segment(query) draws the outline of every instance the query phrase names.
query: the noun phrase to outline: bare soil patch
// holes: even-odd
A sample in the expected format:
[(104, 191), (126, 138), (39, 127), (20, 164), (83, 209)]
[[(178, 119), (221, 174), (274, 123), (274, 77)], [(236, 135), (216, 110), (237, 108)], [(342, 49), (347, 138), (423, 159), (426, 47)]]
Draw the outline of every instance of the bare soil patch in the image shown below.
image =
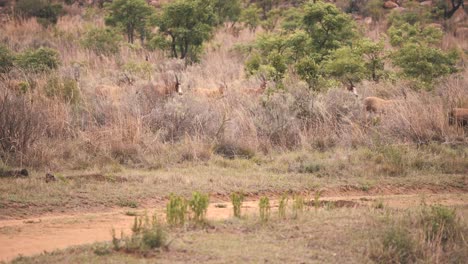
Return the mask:
[[(47, 251), (66, 248), (71, 246), (111, 240), (111, 227), (118, 231), (129, 232), (135, 214), (153, 213), (164, 214), (164, 208), (161, 204), (152, 208), (126, 211), (122, 209), (101, 213), (69, 214), (47, 216), (17, 220), (0, 220), (0, 260), (8, 261), (20, 255), (32, 255)], [(377, 201), (390, 208), (408, 208), (416, 206), (422, 203), (429, 204), (440, 204), (448, 206), (468, 206), (468, 193), (464, 192), (452, 193), (446, 192), (439, 193), (405, 194), (365, 195), (349, 196), (345, 195), (321, 197), (320, 202), (320, 208), (332, 204), (335, 208), (344, 207), (351, 208), (367, 206), (372, 207)], [(210, 204), (207, 215), (208, 220), (222, 220), (232, 217), (232, 206), (230, 202), (217, 201)], [(242, 214), (256, 214), (258, 210), (258, 200), (250, 198), (244, 202), (242, 209)], [(278, 201), (273, 199), (271, 201), (273, 211), (277, 208)], [(308, 205), (313, 205), (313, 201), (308, 201)]]

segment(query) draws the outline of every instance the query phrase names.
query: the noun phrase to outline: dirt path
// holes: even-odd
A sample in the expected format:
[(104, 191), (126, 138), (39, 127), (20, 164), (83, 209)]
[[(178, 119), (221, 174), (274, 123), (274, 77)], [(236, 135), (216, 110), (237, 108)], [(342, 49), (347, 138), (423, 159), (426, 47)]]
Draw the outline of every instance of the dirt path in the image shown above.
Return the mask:
[[(0, 261), (8, 261), (20, 255), (32, 255), (47, 251), (66, 248), (70, 246), (85, 244), (101, 241), (109, 241), (111, 237), (111, 228), (115, 229), (118, 233), (122, 230), (128, 233), (135, 217), (127, 215), (128, 211), (121, 209), (115, 211), (103, 213), (88, 213), (76, 215), (63, 215), (32, 218), (25, 220), (10, 220), (0, 221)], [(332, 204), (336, 207), (344, 207), (371, 206), (380, 201), (387, 207), (394, 208), (406, 208), (419, 205), (423, 201), (427, 204), (440, 204), (452, 206), (468, 206), (468, 193), (440, 193), (420, 195), (416, 194), (401, 195), (359, 196), (346, 196), (326, 197), (320, 200), (322, 205)], [(232, 207), (229, 202), (211, 203), (206, 217), (211, 220), (219, 220), (228, 218), (232, 216)], [(242, 213), (253, 214), (257, 212), (258, 201), (246, 201), (243, 205)], [(145, 209), (150, 214), (157, 212), (163, 215), (163, 208)], [(129, 210), (133, 213), (143, 214), (145, 210)], [(278, 201), (272, 201), (273, 210)]]

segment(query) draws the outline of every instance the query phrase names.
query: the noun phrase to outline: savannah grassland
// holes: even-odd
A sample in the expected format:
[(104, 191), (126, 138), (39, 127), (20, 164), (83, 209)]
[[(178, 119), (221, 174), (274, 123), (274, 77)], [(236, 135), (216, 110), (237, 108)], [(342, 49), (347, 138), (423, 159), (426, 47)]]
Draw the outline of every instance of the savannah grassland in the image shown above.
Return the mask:
[[(339, 263), (461, 263), (468, 258), (467, 242), (468, 145), (466, 128), (448, 125), (448, 112), (454, 107), (468, 107), (468, 72), (465, 67), (468, 37), (455, 31), (468, 25), (466, 19), (427, 21), (441, 23), (444, 30), (440, 48), (459, 50), (458, 72), (438, 78), (430, 89), (423, 89), (406, 78), (388, 61), (385, 66), (393, 74), (378, 82), (364, 80), (356, 84), (360, 97), (355, 97), (338, 81), (313, 91), (291, 69), (279, 85), (271, 80), (263, 93), (251, 93), (262, 85), (264, 75), (247, 75), (244, 64), (250, 57), (238, 45), (251, 43), (267, 30), (259, 26), (255, 32), (240, 26), (238, 34), (221, 25), (214, 31), (213, 38), (205, 43), (198, 62), (184, 66), (183, 62), (168, 58), (167, 53), (159, 50), (150, 51), (137, 42), (129, 45), (123, 38), (114, 54), (99, 53), (83, 44), (83, 36), (93, 27), (104, 28), (105, 10), (91, 7), (64, 6), (65, 15), (60, 17), (56, 25), (45, 28), (34, 19), (6, 19), (0, 27), (1, 42), (14, 52), (43, 47), (53, 48), (61, 54), (58, 69), (46, 73), (28, 72), (19, 69), (0, 75), (1, 121), (4, 126), (18, 127), (17, 132), (0, 150), (0, 173), (19, 168), (27, 168), (31, 174), (27, 178), (0, 177), (0, 222), (25, 220), (16, 227), (0, 225), (0, 237), (14, 240), (15, 235), (26, 234), (40, 217), (68, 215), (80, 223), (80, 214), (118, 211), (130, 219), (148, 209), (156, 209), (164, 220), (164, 210), (171, 193), (189, 199), (194, 191), (209, 194), (211, 206), (226, 202), (229, 213), (220, 218), (210, 218), (210, 208), (203, 226), (190, 222), (181, 227), (162, 226), (170, 246), (144, 251), (115, 250), (111, 242), (104, 241), (13, 260), (17, 263), (121, 263), (186, 262), (229, 263), (250, 262)], [(386, 51), (393, 48), (386, 39), (389, 11), (385, 11), (380, 19), (369, 24), (356, 20), (361, 34), (376, 41), (384, 37)], [(402, 100), (390, 110), (382, 114), (367, 114), (361, 100), (367, 96)], [(230, 194), (241, 191), (252, 204), (241, 218), (231, 217)], [(173, 72), (179, 76), (183, 93), (161, 98), (152, 94), (148, 87), (173, 86)], [(259, 197), (269, 197), (272, 204), (269, 221), (259, 220), (258, 205)], [(289, 197), (285, 216), (278, 216), (278, 202), (285, 193)], [(221, 86), (225, 90), (221, 96), (207, 96), (196, 90), (218, 90)], [(327, 202), (327, 196), (353, 202), (344, 207), (337, 202)], [(45, 173), (52, 173), (57, 181), (45, 183)], [(296, 200), (303, 196), (305, 207), (299, 210)], [(391, 199), (412, 201), (392, 204)], [(62, 229), (68, 228), (66, 222), (58, 222)], [(112, 238), (110, 220), (108, 241)], [(346, 3), (337, 2), (344, 11)]]

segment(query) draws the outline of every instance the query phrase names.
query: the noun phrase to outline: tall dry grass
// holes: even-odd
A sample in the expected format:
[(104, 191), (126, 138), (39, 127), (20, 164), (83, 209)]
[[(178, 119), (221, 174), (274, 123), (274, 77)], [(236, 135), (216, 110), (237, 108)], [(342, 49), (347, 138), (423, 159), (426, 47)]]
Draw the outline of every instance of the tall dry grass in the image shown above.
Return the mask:
[[(14, 166), (22, 164), (38, 168), (61, 169), (80, 169), (112, 163), (119, 163), (131, 166), (151, 166), (155, 164), (209, 159), (215, 153), (229, 157), (241, 156), (250, 157), (255, 154), (300, 149), (325, 149), (337, 146), (350, 147), (359, 145), (402, 144), (424, 144), (435, 141), (443, 143), (466, 142), (466, 131), (448, 126), (447, 114), (451, 107), (468, 107), (468, 70), (442, 81), (433, 92), (418, 92), (410, 90), (404, 82), (390, 83), (364, 83), (358, 87), (361, 98), (357, 98), (343, 89), (337, 88), (319, 94), (309, 91), (306, 85), (293, 76), (289, 78), (284, 91), (254, 95), (247, 92), (261, 85), (261, 81), (245, 76), (242, 56), (233, 51), (234, 44), (250, 42), (256, 35), (244, 29), (236, 38), (224, 29), (219, 30), (213, 40), (207, 44), (200, 63), (187, 66), (166, 58), (162, 52), (149, 52), (137, 45), (131, 46), (123, 43), (118, 54), (114, 56), (98, 55), (82, 47), (79, 41), (89, 26), (103, 26), (102, 15), (75, 14), (62, 17), (55, 28), (43, 29), (34, 20), (10, 21), (1, 27), (2, 42), (16, 51), (43, 46), (52, 47), (60, 51), (62, 64), (56, 74), (62, 77), (77, 79), (81, 99), (76, 105), (45, 94), (50, 74), (36, 75), (15, 71), (4, 77), (1, 93), (13, 96), (42, 111), (41, 122), (45, 131), (35, 135), (38, 139), (30, 143), (19, 159), (9, 151), (1, 150), (2, 160)], [(363, 110), (362, 97), (371, 96), (401, 100), (389, 114), (369, 115)], [(178, 74), (185, 94), (162, 97), (152, 92), (155, 86), (173, 85), (172, 74)], [(217, 90), (220, 85), (226, 85), (224, 95), (215, 98), (198, 96), (193, 92), (198, 88)], [(149, 72), (129, 72), (128, 65), (150, 65)], [(35, 84), (25, 93), (21, 93), (17, 83), (25, 81)], [(460, 39), (450, 37), (451, 42), (458, 43)]]

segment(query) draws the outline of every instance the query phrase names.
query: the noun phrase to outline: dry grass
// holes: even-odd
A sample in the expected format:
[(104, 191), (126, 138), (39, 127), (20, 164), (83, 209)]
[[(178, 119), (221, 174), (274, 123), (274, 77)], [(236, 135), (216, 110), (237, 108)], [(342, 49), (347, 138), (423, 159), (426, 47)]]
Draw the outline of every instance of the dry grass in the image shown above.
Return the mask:
[[(466, 131), (447, 126), (447, 114), (452, 106), (467, 107), (467, 70), (440, 83), (434, 92), (412, 92), (402, 83), (365, 83), (358, 87), (362, 96), (372, 95), (404, 100), (402, 90), (407, 96), (405, 102), (396, 106), (392, 115), (373, 116), (370, 123), (363, 110), (361, 100), (340, 89), (333, 89), (319, 95), (311, 93), (294, 75), (286, 81), (286, 91), (267, 96), (253, 96), (245, 92), (261, 85), (260, 80), (248, 79), (244, 73), (242, 56), (233, 50), (234, 45), (251, 41), (256, 35), (244, 29), (237, 38), (223, 29), (219, 30), (213, 40), (207, 44), (200, 63), (182, 68), (179, 63), (164, 58), (162, 53), (146, 51), (137, 45), (122, 44), (118, 56), (97, 55), (81, 46), (79, 40), (90, 26), (103, 27), (102, 13), (91, 9), (62, 17), (55, 28), (44, 29), (32, 19), (19, 22), (9, 21), (0, 30), (5, 37), (2, 41), (15, 51), (42, 46), (48, 46), (58, 49), (63, 63), (57, 73), (60, 78), (77, 78), (81, 99), (76, 105), (45, 96), (48, 77), (44, 75), (24, 75), (17, 71), (6, 76), (7, 85), (0, 86), (2, 93), (16, 94), (19, 81), (29, 81), (35, 87), (26, 94), (15, 96), (32, 98), (47, 113), (43, 121), (48, 133), (40, 135), (28, 151), (18, 155), (3, 154), (3, 160), (13, 166), (21, 165), (41, 169), (61, 170), (90, 168), (115, 163), (133, 166), (154, 166), (151, 161), (155, 156), (170, 155), (167, 149), (179, 149), (183, 160), (208, 160), (216, 153), (248, 153), (255, 154), (297, 149), (325, 149), (336, 146), (347, 147), (362, 145), (376, 145), (389, 143), (414, 144), (466, 142)], [(149, 83), (157, 86), (168, 85), (170, 72), (180, 75), (184, 95), (166, 99), (155, 97), (145, 90)], [(221, 86), (226, 88), (224, 96), (220, 98), (199, 97), (192, 93), (197, 89), (217, 90)], [(456, 43), (460, 41), (456, 37), (444, 41)], [(376, 34), (375, 29), (369, 29), (369, 34)]]

